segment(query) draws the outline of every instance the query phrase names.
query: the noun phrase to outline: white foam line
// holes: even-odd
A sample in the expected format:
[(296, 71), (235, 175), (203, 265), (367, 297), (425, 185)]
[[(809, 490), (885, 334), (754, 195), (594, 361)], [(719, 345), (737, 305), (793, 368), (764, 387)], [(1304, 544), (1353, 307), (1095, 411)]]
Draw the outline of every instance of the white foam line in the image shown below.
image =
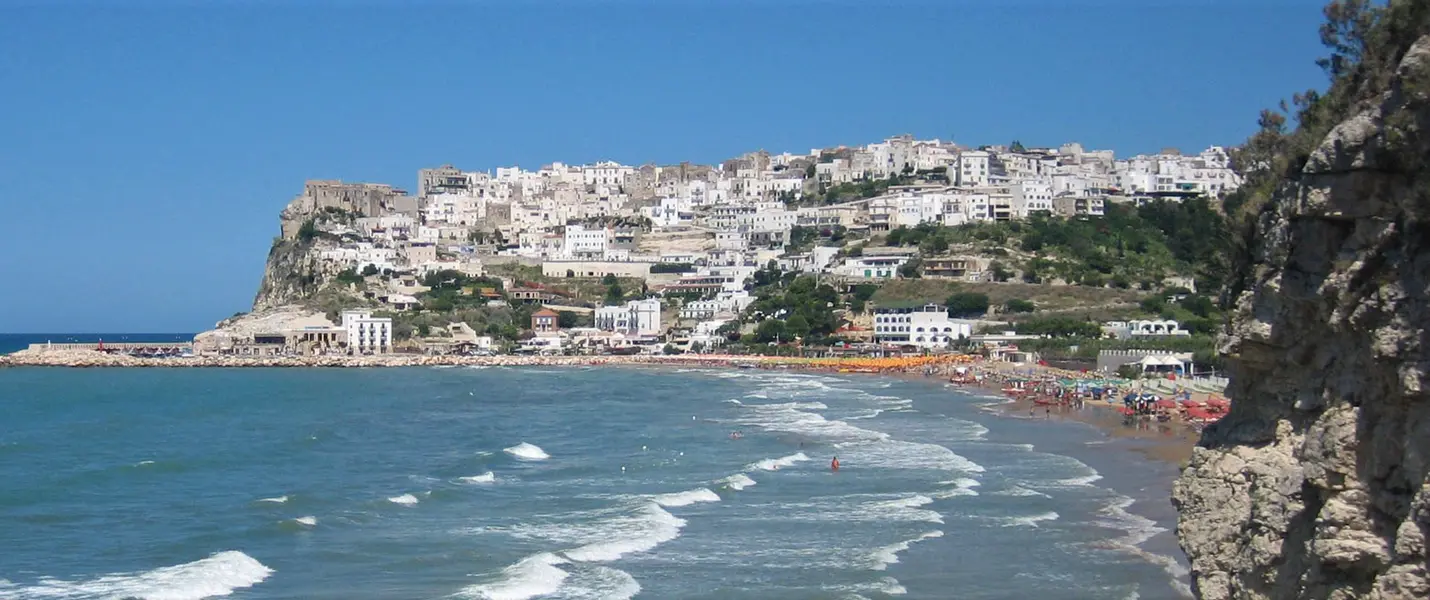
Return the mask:
[(680, 507), (703, 502), (720, 502), (720, 496), (706, 487), (698, 489), (675, 493), (658, 495), (653, 498), (654, 502), (664, 507)]
[(738, 491), (755, 485), (758, 483), (743, 473), (738, 473), (717, 481), (716, 484), (722, 484), (730, 489)]
[(885, 570), (889, 565), (899, 562), (898, 554), (908, 550), (912, 544), (928, 539), (942, 537), (944, 532), (937, 530), (924, 533), (917, 537), (877, 549), (871, 555), (871, 562), (870, 569), (880, 571)]
[(570, 574), (556, 566), (568, 562), (550, 553), (544, 552), (529, 556), (503, 569), (500, 574), (500, 578), (491, 582), (469, 586), (460, 591), (459, 596), (483, 600), (526, 600), (555, 593), (560, 590), (563, 582)]
[(808, 461), (809, 457), (802, 452), (775, 459), (766, 459), (747, 465), (746, 470), (756, 470), (773, 471), (792, 466), (799, 462)]
[(544, 460), (550, 458), (548, 454), (540, 447), (526, 442), (521, 442), (518, 445), (506, 448), (502, 451), (520, 460), (533, 461)]
[(267, 579), (274, 571), (253, 558), (239, 551), (223, 551), (193, 562), (136, 573), (117, 573), (81, 581), (67, 581), (51, 578), (44, 578), (34, 585), (26, 586), (9, 585), (2, 595), (9, 600), (98, 599), (141, 598), (148, 600), (194, 600), (231, 595), (234, 591), (251, 587)]
[(1022, 517), (1013, 517), (1004, 519), (1003, 527), (1007, 527), (1024, 526), (1037, 528), (1039, 523), (1045, 521), (1050, 521), (1058, 519), (1060, 515), (1052, 510), (1035, 515)]
[(490, 471), (488, 471), (479, 475), (463, 477), (458, 478), (460, 482), (471, 484), (481, 484), (494, 483), (496, 480), (494, 473)]
[(947, 499), (962, 496), (978, 496), (979, 494), (974, 488), (981, 486), (979, 481), (969, 478), (962, 478), (951, 481), (941, 482), (940, 485), (951, 486), (950, 489), (942, 490), (933, 494), (934, 499)]
[(686, 521), (671, 514), (655, 503), (651, 503), (642, 509), (634, 535), (592, 543), (561, 553), (568, 559), (579, 562), (607, 562), (616, 560), (626, 555), (651, 550), (660, 544), (677, 538)]
[(1100, 523), (1111, 528), (1123, 530), (1128, 535), (1113, 541), (1113, 545), (1124, 551), (1161, 567), (1170, 577), (1169, 585), (1181, 595), (1188, 598), (1194, 597), (1186, 581), (1190, 572), (1173, 557), (1151, 552), (1141, 548), (1142, 544), (1159, 534), (1168, 531), (1150, 519), (1127, 511), (1135, 502), (1134, 498), (1124, 497), (1098, 512), (1113, 520)]

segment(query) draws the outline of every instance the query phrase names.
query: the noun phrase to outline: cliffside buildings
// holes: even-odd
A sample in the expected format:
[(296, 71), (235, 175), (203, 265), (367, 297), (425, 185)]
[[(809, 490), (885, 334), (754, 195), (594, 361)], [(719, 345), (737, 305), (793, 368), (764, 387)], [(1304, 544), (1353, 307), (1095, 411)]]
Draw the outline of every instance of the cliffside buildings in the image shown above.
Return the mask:
[[(323, 273), (380, 274), (390, 289), (374, 298), (396, 311), (413, 308), (424, 289), (417, 282), (428, 273), (450, 269), (481, 276), (493, 262), (539, 265), (546, 278), (640, 277), (649, 283), (651, 294), (681, 295), (675, 314), (682, 320), (709, 322), (734, 317), (752, 301), (743, 291), (750, 274), (773, 261), (783, 270), (825, 274), (850, 282), (892, 279), (917, 255), (913, 249), (865, 249), (861, 256), (811, 242), (811, 232), (857, 237), (931, 223), (945, 226), (1024, 219), (1038, 215), (1093, 216), (1104, 214), (1109, 203), (1224, 195), (1241, 185), (1225, 150), (1216, 146), (1190, 156), (1173, 150), (1118, 159), (1111, 150), (1088, 150), (1073, 142), (1056, 148), (968, 147), (942, 140), (919, 140), (905, 134), (867, 145), (817, 149), (804, 153), (752, 152), (715, 165), (630, 166), (607, 160), (579, 166), (556, 162), (531, 170), (515, 166), (469, 172), (451, 165), (419, 170), (415, 195), (390, 185), (317, 180), (306, 182), (293, 213), (326, 215), (313, 231), (302, 219), (284, 219), (284, 236), (317, 235), (325, 243), (317, 256)], [(955, 322), (938, 321), (933, 309), (879, 315), (876, 339), (936, 348), (970, 332)], [(659, 302), (648, 298), (595, 310), (595, 329), (639, 338), (662, 334)], [(391, 351), (391, 324), (365, 315), (343, 316), (346, 346), (359, 353)], [(978, 257), (922, 256), (922, 276), (978, 281), (988, 276), (989, 263)], [(545, 303), (550, 297), (515, 298), (517, 302)]]

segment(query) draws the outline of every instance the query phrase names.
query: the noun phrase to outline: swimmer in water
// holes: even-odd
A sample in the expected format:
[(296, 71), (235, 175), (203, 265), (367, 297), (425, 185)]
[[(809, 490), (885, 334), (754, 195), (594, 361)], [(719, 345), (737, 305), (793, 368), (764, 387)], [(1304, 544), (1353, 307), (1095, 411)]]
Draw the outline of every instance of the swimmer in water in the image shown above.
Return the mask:
[(839, 470), (840, 466), (837, 456), (834, 456), (831, 465), (831, 470), (835, 471)]

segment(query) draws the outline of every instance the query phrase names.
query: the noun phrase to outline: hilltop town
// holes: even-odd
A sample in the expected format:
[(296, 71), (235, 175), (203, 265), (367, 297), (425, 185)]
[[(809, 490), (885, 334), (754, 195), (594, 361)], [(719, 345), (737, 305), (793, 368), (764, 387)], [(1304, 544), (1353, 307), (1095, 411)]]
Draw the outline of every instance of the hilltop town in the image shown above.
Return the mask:
[(1070, 143), (1057, 148), (1026, 148), (1021, 145), (972, 147), (903, 135), (868, 145), (811, 150), (805, 154), (754, 152), (715, 165), (631, 166), (613, 162), (469, 171), (449, 165), (419, 170), (415, 191), (388, 184), (311, 180), (283, 211), (252, 313), (237, 315), (195, 339), (198, 354), (301, 355), (416, 353), (696, 353), (734, 344), (765, 349), (788, 345), (850, 347), (865, 343), (929, 350), (952, 347), (979, 335), (1126, 339), (1131, 336), (1186, 337), (1210, 332), (1219, 316), (1197, 286), (1218, 286), (1215, 238), (1220, 200), (1242, 183), (1226, 150), (1215, 146), (1190, 156), (1174, 150), (1128, 158)]

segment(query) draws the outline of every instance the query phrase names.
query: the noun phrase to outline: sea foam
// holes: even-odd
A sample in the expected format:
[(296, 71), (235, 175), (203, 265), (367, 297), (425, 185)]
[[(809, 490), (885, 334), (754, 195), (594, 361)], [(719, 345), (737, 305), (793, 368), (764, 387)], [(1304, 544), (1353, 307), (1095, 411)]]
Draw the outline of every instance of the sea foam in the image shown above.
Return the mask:
[(570, 574), (556, 566), (568, 562), (550, 553), (543, 552), (529, 556), (503, 569), (500, 574), (500, 578), (492, 582), (468, 586), (459, 595), (464, 597), (485, 600), (524, 600), (553, 594), (560, 590), (563, 582)]
[(962, 496), (977, 496), (980, 494), (972, 488), (980, 487), (980, 482), (970, 478), (962, 478), (951, 481), (941, 482), (941, 485), (951, 486), (932, 495), (936, 499), (947, 499)]
[(392, 503), (402, 505), (410, 506), (418, 504), (419, 500), (412, 494), (403, 494), (398, 496), (388, 498), (387, 500)]
[(789, 467), (797, 463), (809, 460), (809, 457), (802, 452), (774, 459), (764, 459), (751, 464), (747, 466), (747, 470), (755, 470), (774, 471), (782, 468)]
[(523, 460), (544, 460), (550, 457), (541, 447), (529, 443), (523, 442), (518, 445), (506, 448), (502, 451), (516, 458)]
[(720, 496), (708, 488), (700, 488), (676, 493), (657, 495), (653, 499), (656, 503), (664, 507), (680, 507), (703, 502), (720, 502)]
[(597, 566), (573, 572), (571, 577), (567, 579), (557, 598), (573, 600), (629, 600), (638, 594), (642, 588), (632, 575), (621, 570), (603, 566)]
[(255, 559), (239, 551), (223, 551), (193, 562), (160, 568), (145, 572), (112, 574), (81, 581), (65, 581), (46, 577), (33, 585), (4, 590), (4, 597), (16, 600), (115, 598), (140, 598), (148, 600), (191, 600), (230, 595), (236, 590), (252, 587), (268, 578), (274, 571)]
[(310, 527), (316, 526), (317, 522), (316, 517), (312, 516), (302, 516), (291, 520), (298, 524)]
[(757, 482), (746, 475), (742, 473), (738, 473), (722, 479), (716, 482), (730, 489), (738, 491), (757, 484)]
[(942, 531), (935, 530), (924, 533), (915, 538), (880, 548), (874, 551), (869, 557), (868, 568), (881, 571), (886, 569), (889, 564), (898, 563), (898, 554), (907, 550), (913, 543), (944, 536)]
[(614, 561), (628, 554), (651, 550), (660, 544), (677, 538), (686, 521), (672, 515), (655, 503), (649, 503), (632, 516), (619, 517), (602, 522), (601, 528), (606, 534), (604, 541), (590, 543), (562, 553), (566, 558), (581, 562), (603, 562)]
[(490, 471), (474, 476), (460, 477), (459, 480), (465, 483), (476, 484), (494, 483), (496, 480), (494, 473)]
[(1022, 517), (1011, 517), (1004, 520), (1003, 527), (1025, 526), (1030, 527), (1038, 527), (1039, 522), (1055, 520), (1059, 518), (1058, 512), (1049, 511), (1035, 515)]
[(257, 502), (268, 503), (279, 503), (279, 504), (288, 502), (289, 498), (286, 494), (282, 496), (258, 499)]

